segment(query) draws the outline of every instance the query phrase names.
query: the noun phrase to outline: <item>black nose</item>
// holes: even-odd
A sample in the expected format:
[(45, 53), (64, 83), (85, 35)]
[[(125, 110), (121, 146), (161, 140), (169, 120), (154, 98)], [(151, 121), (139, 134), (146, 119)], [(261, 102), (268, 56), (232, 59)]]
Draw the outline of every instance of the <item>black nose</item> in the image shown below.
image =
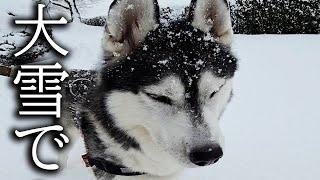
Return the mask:
[(223, 156), (223, 153), (222, 148), (218, 145), (208, 145), (203, 147), (192, 149), (189, 155), (191, 162), (199, 166), (204, 166), (209, 165), (215, 163)]

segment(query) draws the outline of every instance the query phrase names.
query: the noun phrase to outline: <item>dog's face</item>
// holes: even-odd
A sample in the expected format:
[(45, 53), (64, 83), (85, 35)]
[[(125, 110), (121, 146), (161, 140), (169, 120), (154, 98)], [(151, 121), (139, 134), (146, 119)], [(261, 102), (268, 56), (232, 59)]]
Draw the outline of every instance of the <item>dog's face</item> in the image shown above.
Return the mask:
[[(111, 8), (106, 32), (105, 45), (106, 52), (110, 62), (103, 72), (100, 84), (103, 95), (103, 107), (118, 129), (129, 137), (131, 144), (125, 145), (128, 149), (132, 147), (140, 151), (152, 159), (161, 160), (168, 157), (177, 164), (189, 167), (208, 165), (217, 162), (222, 155), (223, 139), (219, 126), (219, 119), (232, 95), (232, 79), (237, 67), (237, 61), (230, 52), (230, 37), (232, 33), (227, 7), (223, 1), (203, 0), (193, 1), (189, 18), (175, 21), (165, 25), (159, 24), (157, 3), (153, 1), (123, 0), (113, 3)], [(122, 139), (117, 140), (119, 144), (126, 140)], [(158, 158), (156, 153), (161, 152)], [(207, 7), (206, 11), (201, 8)]]

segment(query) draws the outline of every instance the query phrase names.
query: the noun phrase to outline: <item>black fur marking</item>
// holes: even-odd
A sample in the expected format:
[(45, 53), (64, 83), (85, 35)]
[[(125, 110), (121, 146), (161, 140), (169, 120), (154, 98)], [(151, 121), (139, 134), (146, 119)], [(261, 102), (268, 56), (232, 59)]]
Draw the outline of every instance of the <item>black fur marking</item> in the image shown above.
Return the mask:
[(195, 77), (199, 77), (199, 74), (207, 70), (212, 71), (216, 76), (226, 78), (232, 78), (237, 68), (237, 60), (231, 53), (229, 48), (222, 45), (214, 40), (207, 34), (200, 30), (193, 28), (187, 21), (179, 21), (173, 23), (167, 27), (165, 26), (161, 26), (157, 29), (149, 33), (145, 40), (145, 42), (124, 60), (120, 60), (118, 64), (112, 67), (107, 66), (103, 72), (102, 77), (106, 84), (111, 84), (105, 89), (110, 90), (110, 88), (128, 90), (138, 92), (140, 86), (144, 86), (159, 81), (163, 77), (169, 74), (176, 74), (179, 76), (184, 75), (186, 80)]
[(156, 21), (159, 25), (160, 23), (160, 8), (158, 2), (158, 0), (154, 0), (154, 5), (155, 15)]
[(94, 126), (88, 119), (88, 117), (86, 113), (82, 113), (81, 116), (80, 122), (81, 132), (82, 132), (84, 137), (87, 150), (90, 154), (94, 153), (99, 154), (103, 154), (107, 147), (104, 146), (101, 139), (99, 137)]
[(131, 137), (123, 130), (117, 126), (113, 119), (112, 115), (111, 115), (106, 111), (107, 109), (105, 102), (105, 91), (104, 93), (101, 89), (97, 89), (90, 94), (90, 99), (88, 103), (87, 102), (87, 107), (94, 116), (95, 120), (101, 124), (104, 128), (106, 132), (110, 136), (118, 143), (121, 144), (124, 149), (128, 150), (131, 148), (138, 150), (141, 150), (139, 145), (135, 138)]
[[(199, 93), (198, 84), (199, 76), (195, 76), (197, 77), (191, 77), (191, 79), (182, 79), (186, 82), (183, 84), (187, 85), (185, 87), (187, 95), (186, 97), (186, 101), (189, 107), (189, 113), (193, 116), (192, 121), (192, 122), (195, 127), (199, 125), (204, 123), (203, 118), (201, 111), (201, 106), (199, 100)], [(193, 73), (197, 73), (195, 72), (190, 72)], [(191, 80), (192, 82), (189, 81)], [(188, 84), (185, 83), (190, 83)]]

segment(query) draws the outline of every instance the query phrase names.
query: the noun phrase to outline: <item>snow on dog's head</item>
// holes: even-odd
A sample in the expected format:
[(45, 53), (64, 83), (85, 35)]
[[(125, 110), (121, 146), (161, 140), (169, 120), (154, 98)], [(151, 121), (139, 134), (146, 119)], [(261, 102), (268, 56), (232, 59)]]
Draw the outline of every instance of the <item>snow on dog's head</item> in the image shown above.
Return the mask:
[[(122, 159), (128, 165), (138, 167), (138, 171), (157, 173), (163, 170), (162, 174), (168, 173), (173, 169), (183, 167), (192, 167), (208, 165), (217, 162), (222, 155), (223, 139), (219, 126), (219, 119), (231, 97), (232, 91), (232, 79), (237, 68), (237, 60), (230, 52), (232, 31), (229, 12), (227, 5), (223, 0), (193, 0), (187, 17), (181, 18), (164, 25), (159, 22), (159, 8), (155, 0), (118, 0), (113, 3), (110, 10), (104, 41), (104, 46), (107, 56), (107, 65), (101, 73), (101, 81), (95, 98), (103, 99), (104, 106), (95, 107), (94, 113), (101, 118), (101, 114), (107, 114), (104, 117), (108, 134), (119, 144), (128, 151), (133, 151), (139, 154), (139, 163), (128, 161), (128, 157)], [(125, 136), (120, 136), (113, 133), (114, 129), (120, 129)], [(158, 167), (156, 172), (154, 166)]]

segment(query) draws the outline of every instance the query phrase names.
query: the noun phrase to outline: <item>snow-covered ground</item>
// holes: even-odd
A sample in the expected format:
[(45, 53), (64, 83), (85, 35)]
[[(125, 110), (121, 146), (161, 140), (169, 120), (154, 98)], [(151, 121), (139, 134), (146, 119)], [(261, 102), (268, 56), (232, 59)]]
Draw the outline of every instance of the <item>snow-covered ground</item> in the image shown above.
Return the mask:
[[(240, 59), (240, 68), (236, 75), (234, 87), (234, 97), (222, 119), (222, 127), (226, 140), (226, 149), (224, 157), (219, 163), (210, 167), (187, 170), (180, 179), (187, 180), (201, 179), (208, 180), (311, 180), (320, 179), (319, 165), (320, 161), (320, 94), (320, 35), (264, 35), (256, 36), (236, 35), (233, 48), (234, 52)], [(34, 170), (30, 165), (28, 150), (30, 141), (26, 140), (17, 141), (12, 138), (12, 128), (25, 128), (26, 126), (46, 124), (50, 120), (24, 120), (15, 116), (16, 108), (16, 97), (8, 79), (0, 76), (0, 112), (1, 116), (0, 139), (1, 146), (0, 155), (0, 179), (13, 180), (30, 179), (45, 179), (68, 180), (72, 179), (85, 180), (93, 179), (89, 169), (85, 168), (80, 157), (84, 150), (80, 140), (72, 150), (68, 167), (57, 174), (44, 174)], [(100, 55), (100, 40), (103, 29), (86, 26), (78, 24), (68, 27), (56, 32), (60, 43), (66, 45), (71, 52), (70, 56), (65, 61), (65, 67), (72, 68), (92, 69), (98, 65)], [(57, 154), (49, 144), (42, 144), (45, 148), (41, 154), (44, 158), (55, 158)], [(5, 16), (6, 8), (11, 7), (8, 0), (1, 0), (0, 5), (0, 18)], [(170, 5), (169, 0), (159, 0), (162, 6)], [(173, 1), (179, 5), (187, 5), (186, 0)], [(0, 25), (0, 31), (6, 28)], [(25, 7), (17, 7), (17, 9), (24, 9)], [(0, 19), (2, 24), (5, 20)], [(21, 2), (26, 0), (16, 0)]]

